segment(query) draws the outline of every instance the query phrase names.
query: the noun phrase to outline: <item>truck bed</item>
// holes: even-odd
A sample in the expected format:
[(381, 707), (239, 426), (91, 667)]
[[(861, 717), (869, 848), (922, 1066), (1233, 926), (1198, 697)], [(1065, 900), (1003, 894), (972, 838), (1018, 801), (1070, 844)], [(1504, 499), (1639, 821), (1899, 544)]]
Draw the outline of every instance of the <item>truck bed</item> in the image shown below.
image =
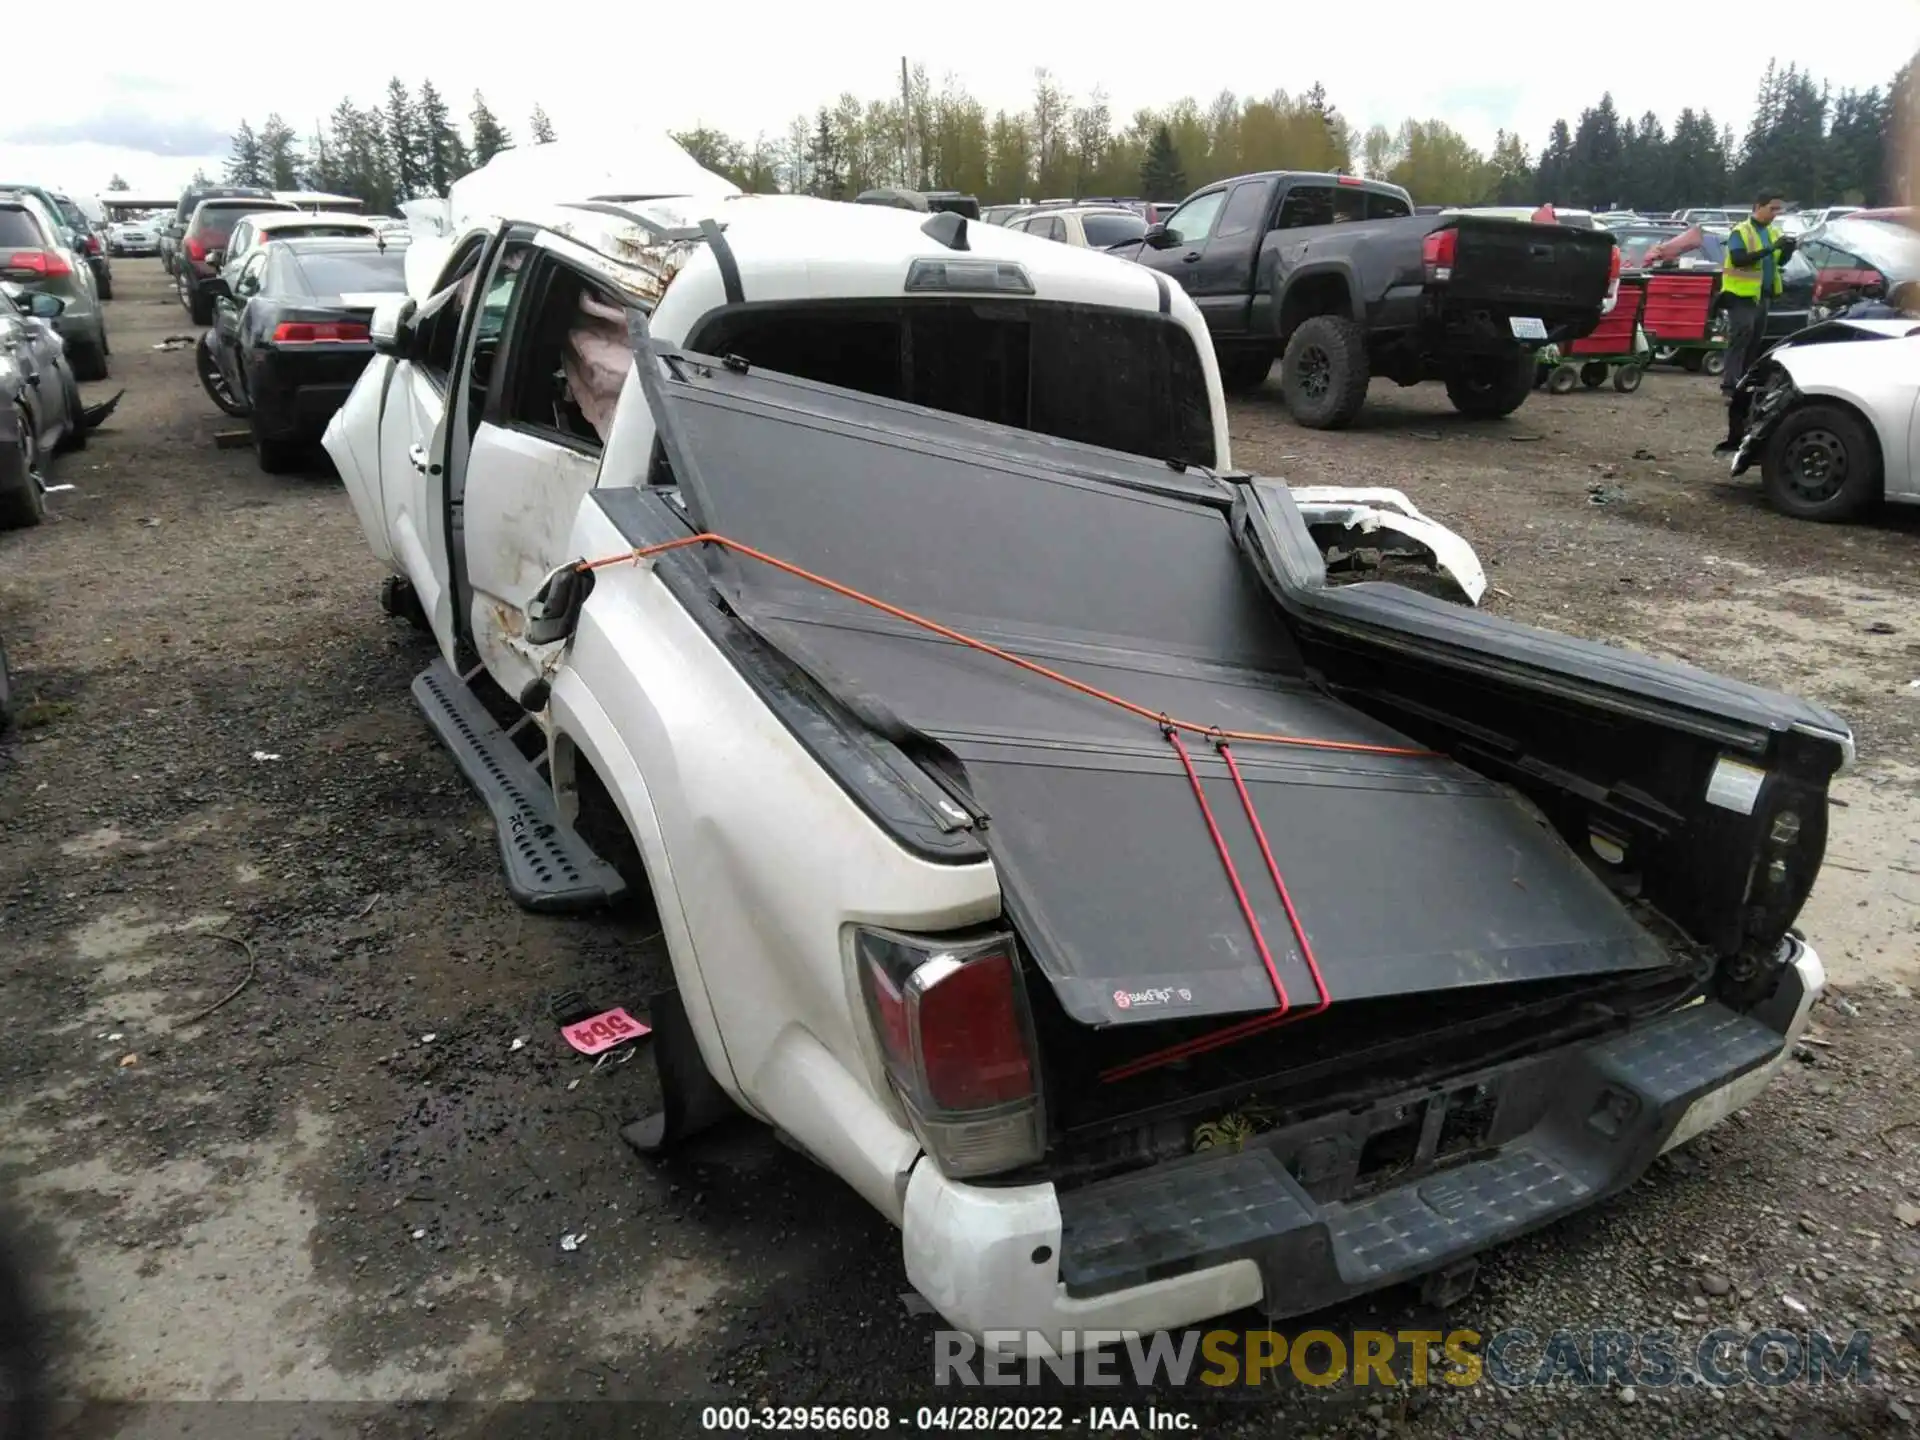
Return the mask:
[[(1292, 567), (1291, 544), (1318, 551), (1273, 491), (759, 372), (677, 362), (661, 394), (673, 408), (687, 521), (1197, 725), (1449, 752), (1413, 757), (1237, 746), (1250, 797), (1318, 955), (1334, 1013), (1372, 1001), (1459, 992), (1488, 997), (1596, 977), (1665, 971), (1679, 962), (1574, 849), (1556, 780), (1529, 788), (1525, 773), (1554, 771), (1544, 755), (1501, 753), (1492, 728), (1476, 718), (1466, 734), (1437, 723), (1453, 703), (1443, 682), (1423, 696), (1376, 689), (1323, 654), (1333, 628), (1378, 632), (1355, 650), (1391, 642), (1399, 587), (1362, 584), (1319, 595)], [(728, 615), (947, 787), (974, 816), (1029, 959), (1075, 1026), (1116, 1029), (1274, 1009), (1275, 989), (1178, 757), (1155, 725), (727, 550), (708, 553), (709, 580)], [(1559, 729), (1586, 713), (1605, 729), (1617, 718), (1580, 690), (1624, 692), (1644, 723), (1684, 698), (1713, 709), (1717, 742), (1764, 750), (1778, 731), (1845, 731), (1817, 708), (1598, 646), (1582, 662), (1559, 667), (1551, 705)], [(1434, 603), (1408, 611), (1398, 644), (1437, 665), (1449, 631), (1456, 650), (1503, 654), (1508, 671), (1549, 670), (1562, 639), (1520, 627), (1475, 631), (1476, 613)], [(1199, 741), (1196, 766), (1240, 874), (1266, 875), (1225, 766)], [(1255, 918), (1291, 996), (1312, 1000), (1311, 982), (1272, 890), (1251, 885)], [(1673, 829), (1740, 852), (1748, 837), (1716, 828), (1689, 773), (1675, 776)], [(1739, 896), (1730, 923), (1704, 880), (1694, 907), (1744, 945)], [(1700, 723), (1657, 754), (1669, 771), (1693, 766)], [(1825, 789), (1815, 761), (1794, 784)], [(1625, 756), (1593, 757), (1600, 768), (1625, 769)], [(1808, 823), (1814, 870), (1823, 834)], [(1415, 724), (1387, 723), (1393, 703)], [(1370, 674), (1400, 679), (1384, 659)]]

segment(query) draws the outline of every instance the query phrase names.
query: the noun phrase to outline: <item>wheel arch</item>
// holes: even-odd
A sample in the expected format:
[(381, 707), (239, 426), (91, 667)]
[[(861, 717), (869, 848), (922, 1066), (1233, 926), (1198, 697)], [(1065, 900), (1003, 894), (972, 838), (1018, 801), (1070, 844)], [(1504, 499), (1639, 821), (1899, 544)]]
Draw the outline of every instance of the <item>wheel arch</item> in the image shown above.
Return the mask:
[(1282, 346), (1303, 320), (1322, 315), (1334, 315), (1364, 323), (1365, 318), (1350, 267), (1343, 262), (1328, 261), (1301, 267), (1289, 273), (1283, 284), (1276, 308), (1276, 333)]
[[(642, 875), (625, 877), (630, 885), (643, 884), (656, 910), (674, 980), (709, 1073), (736, 1103), (755, 1115), (759, 1113), (743, 1095), (711, 1004), (694, 941), (680, 900), (662, 830), (641, 769), (610, 718), (575, 671), (563, 668), (554, 680), (549, 705), (549, 773), (562, 818), (572, 825), (579, 819), (583, 788), (593, 803), (594, 787), (610, 802), (638, 859)], [(584, 788), (581, 782), (583, 767), (592, 778)]]

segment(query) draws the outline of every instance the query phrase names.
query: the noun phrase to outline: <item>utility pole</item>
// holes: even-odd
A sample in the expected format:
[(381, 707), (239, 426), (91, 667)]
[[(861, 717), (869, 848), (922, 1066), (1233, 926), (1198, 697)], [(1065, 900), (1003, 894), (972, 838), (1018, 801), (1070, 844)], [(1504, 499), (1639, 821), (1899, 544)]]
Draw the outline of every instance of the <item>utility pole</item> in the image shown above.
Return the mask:
[(915, 179), (910, 168), (911, 148), (911, 107), (907, 57), (903, 55), (901, 61), (902, 122), (901, 127), (901, 170), (903, 187), (914, 188)]

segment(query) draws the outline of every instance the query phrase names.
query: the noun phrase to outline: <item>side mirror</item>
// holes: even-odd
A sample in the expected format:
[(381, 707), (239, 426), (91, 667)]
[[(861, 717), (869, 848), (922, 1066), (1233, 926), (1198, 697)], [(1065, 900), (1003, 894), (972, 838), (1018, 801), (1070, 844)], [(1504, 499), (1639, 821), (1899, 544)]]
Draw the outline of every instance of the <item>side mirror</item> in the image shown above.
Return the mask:
[(414, 336), (413, 318), (417, 308), (413, 298), (403, 295), (386, 296), (376, 304), (369, 322), (369, 337), (374, 353), (398, 359), (409, 358)]
[(1158, 250), (1170, 248), (1176, 241), (1164, 223), (1153, 225), (1147, 229), (1142, 237), (1143, 242), (1150, 248)]
[(48, 320), (55, 319), (66, 310), (67, 303), (62, 297), (45, 293), (35, 292), (26, 298), (25, 312), (33, 317)]
[(570, 563), (550, 571), (527, 607), (526, 641), (536, 645), (552, 644), (569, 638), (576, 629), (582, 607), (594, 587), (595, 571), (578, 569), (575, 564)]

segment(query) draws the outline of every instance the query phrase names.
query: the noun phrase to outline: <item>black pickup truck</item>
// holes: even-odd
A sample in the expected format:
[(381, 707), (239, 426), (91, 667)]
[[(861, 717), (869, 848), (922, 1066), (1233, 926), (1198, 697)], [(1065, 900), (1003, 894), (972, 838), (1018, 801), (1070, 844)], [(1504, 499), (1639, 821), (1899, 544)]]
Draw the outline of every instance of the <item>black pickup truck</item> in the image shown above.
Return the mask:
[(1375, 374), (1409, 385), (1438, 378), (1460, 412), (1483, 418), (1511, 413), (1531, 391), (1537, 347), (1585, 336), (1596, 326), (1619, 270), (1618, 248), (1607, 232), (1464, 214), (1417, 215), (1405, 189), (1346, 175), (1274, 172), (1233, 178), (1197, 192), (1135, 245), (1114, 251), (1177, 279), (1195, 300), (1208, 322), (1226, 387), (1246, 390), (1263, 382), (1276, 355), (1283, 358), (1282, 392), (1295, 420), (1314, 428), (1340, 428), (1355, 419)]

